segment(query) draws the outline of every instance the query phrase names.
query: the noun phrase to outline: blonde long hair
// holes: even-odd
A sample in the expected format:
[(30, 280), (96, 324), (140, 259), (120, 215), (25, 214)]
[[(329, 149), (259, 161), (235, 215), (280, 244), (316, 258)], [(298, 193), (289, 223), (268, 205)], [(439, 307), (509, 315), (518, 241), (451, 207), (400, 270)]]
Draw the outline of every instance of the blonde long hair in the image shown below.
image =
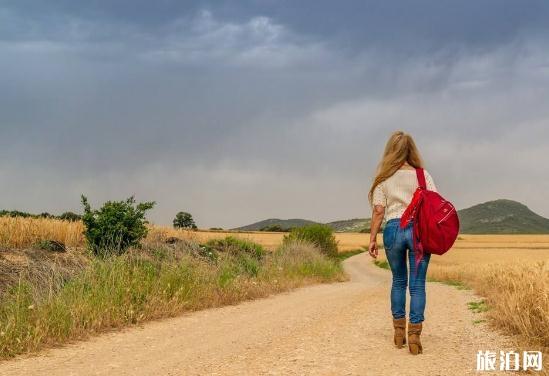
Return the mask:
[(372, 203), (373, 193), (376, 187), (381, 183), (390, 177), (406, 162), (415, 168), (423, 168), (423, 162), (413, 139), (410, 135), (401, 131), (397, 131), (392, 134), (387, 142), (382, 158), (378, 166), (376, 175), (368, 195), (370, 203)]

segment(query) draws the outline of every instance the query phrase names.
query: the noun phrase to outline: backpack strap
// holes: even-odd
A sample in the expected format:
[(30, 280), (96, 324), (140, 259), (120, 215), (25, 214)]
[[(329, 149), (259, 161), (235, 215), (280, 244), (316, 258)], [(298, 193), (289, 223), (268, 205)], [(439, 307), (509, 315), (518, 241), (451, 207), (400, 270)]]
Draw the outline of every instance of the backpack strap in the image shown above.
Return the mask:
[(419, 187), (425, 190), (427, 190), (425, 177), (424, 170), (423, 168), (416, 168), (416, 173)]

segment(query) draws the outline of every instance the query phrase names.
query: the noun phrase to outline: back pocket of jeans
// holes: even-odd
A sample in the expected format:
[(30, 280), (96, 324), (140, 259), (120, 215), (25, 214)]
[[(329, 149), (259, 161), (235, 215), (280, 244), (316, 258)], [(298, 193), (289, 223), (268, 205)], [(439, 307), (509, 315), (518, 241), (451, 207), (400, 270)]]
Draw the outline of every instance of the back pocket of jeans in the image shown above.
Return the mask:
[(398, 226), (394, 225), (390, 225), (385, 228), (383, 234), (383, 242), (385, 250), (391, 250), (394, 245), (395, 240), (398, 229)]

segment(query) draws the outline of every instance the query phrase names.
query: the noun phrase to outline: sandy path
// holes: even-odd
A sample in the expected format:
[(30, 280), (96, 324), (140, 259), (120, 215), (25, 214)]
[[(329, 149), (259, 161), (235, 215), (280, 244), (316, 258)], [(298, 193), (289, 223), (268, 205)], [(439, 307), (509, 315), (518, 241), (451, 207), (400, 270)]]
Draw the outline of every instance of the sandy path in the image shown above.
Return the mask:
[(345, 268), (351, 278), (350, 282), (320, 285), (298, 289), (292, 292), (237, 305), (201, 311), (170, 319), (149, 323), (142, 327), (103, 335), (90, 340), (43, 352), (38, 357), (23, 357), (0, 364), (0, 375), (264, 375), (448, 375), (462, 375), (475, 374), (476, 353), (478, 349), (498, 351), (511, 348), (508, 340), (492, 332), (483, 324), (471, 323), (479, 316), (467, 310), (467, 302), (476, 300), (472, 293), (436, 283), (429, 283), (427, 288), (428, 300), (423, 336), (424, 354), (414, 357), (405, 349), (396, 349), (392, 343), (392, 330), (388, 296), (390, 287), (390, 273), (372, 265), (367, 255), (361, 254), (345, 261)]

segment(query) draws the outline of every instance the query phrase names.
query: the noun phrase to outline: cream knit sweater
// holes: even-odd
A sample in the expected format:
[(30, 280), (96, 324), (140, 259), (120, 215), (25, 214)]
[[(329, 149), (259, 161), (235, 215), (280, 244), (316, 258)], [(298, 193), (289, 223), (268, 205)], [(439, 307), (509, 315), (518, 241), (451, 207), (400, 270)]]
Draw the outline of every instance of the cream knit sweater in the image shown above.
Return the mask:
[[(373, 192), (372, 205), (380, 205), (385, 207), (385, 219), (388, 220), (401, 217), (404, 212), (411, 201), (414, 193), (418, 186), (416, 173), (414, 169), (399, 169), (389, 178), (378, 185)], [(424, 169), (427, 188), (428, 190), (437, 191), (435, 184), (430, 174)]]

